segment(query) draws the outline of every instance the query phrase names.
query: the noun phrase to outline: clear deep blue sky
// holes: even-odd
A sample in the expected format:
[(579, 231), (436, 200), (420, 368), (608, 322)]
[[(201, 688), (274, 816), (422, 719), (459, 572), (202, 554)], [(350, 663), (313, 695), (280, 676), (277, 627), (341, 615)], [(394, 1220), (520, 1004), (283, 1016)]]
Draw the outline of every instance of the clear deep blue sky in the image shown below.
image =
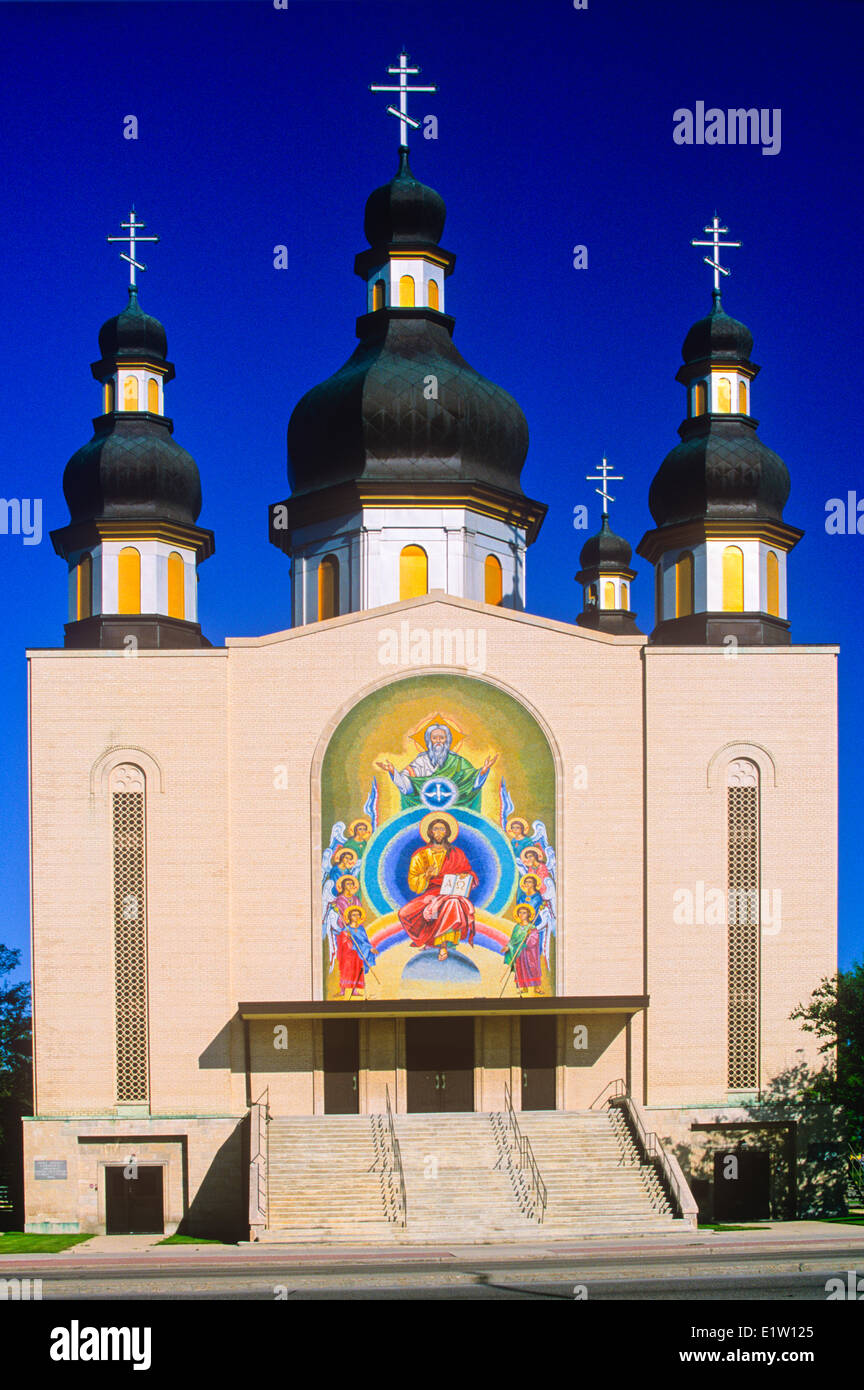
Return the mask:
[[(281, 11), (269, 3), (0, 4), (2, 470), (0, 496), (43, 498), (43, 543), (0, 535), (5, 617), (0, 638), (2, 801), (0, 942), (28, 949), (25, 648), (62, 646), (66, 579), (47, 532), (67, 523), (61, 473), (102, 407), (90, 371), (101, 323), (126, 304), (126, 270), (106, 241), (132, 204), (162, 242), (148, 253), (140, 303), (164, 321), (177, 374), (166, 399), (177, 439), (198, 459), (205, 497), (200, 523), (216, 531), (216, 554), (200, 571), (201, 620), (211, 641), (288, 627), (288, 560), (267, 543), (267, 504), (286, 495), (285, 428), (299, 395), (340, 366), (353, 349), (364, 288), (353, 272), (367, 194), (395, 172), (398, 128), (367, 84), (383, 81), (402, 44), (440, 93), (413, 100), (414, 114), (439, 116), (438, 141), (414, 138), (413, 171), (442, 192), (449, 209), (443, 244), (458, 257), (446, 300), (462, 355), (517, 398), (531, 427), (524, 488), (551, 508), (528, 559), (529, 609), (570, 622), (579, 610), (574, 505), (599, 501), (583, 478), (605, 452), (627, 481), (617, 485), (613, 524), (635, 545), (650, 525), (647, 490), (683, 416), (683, 388), (674, 380), (687, 327), (710, 309), (710, 273), (690, 245), (716, 209), (744, 248), (726, 253), (725, 308), (750, 326), (761, 371), (752, 396), (762, 438), (788, 462), (793, 484), (785, 519), (807, 531), (788, 567), (793, 641), (840, 644), (841, 964), (861, 955), (864, 941), (858, 819), (861, 795), (861, 601), (864, 537), (825, 534), (825, 501), (864, 486), (861, 464), (861, 58), (864, 7), (849, 0), (796, 3), (591, 0), (583, 12), (566, 0), (525, 3), (297, 0)], [(675, 145), (672, 112), (702, 100), (707, 106), (781, 108), (781, 152), (769, 157), (755, 147)], [(652, 577), (641, 560), (633, 599), (644, 628), (652, 626)], [(289, 246), (289, 270), (273, 269), (273, 246)], [(572, 269), (574, 244), (588, 246), (588, 269)], [(123, 139), (125, 115), (138, 116), (139, 140)]]

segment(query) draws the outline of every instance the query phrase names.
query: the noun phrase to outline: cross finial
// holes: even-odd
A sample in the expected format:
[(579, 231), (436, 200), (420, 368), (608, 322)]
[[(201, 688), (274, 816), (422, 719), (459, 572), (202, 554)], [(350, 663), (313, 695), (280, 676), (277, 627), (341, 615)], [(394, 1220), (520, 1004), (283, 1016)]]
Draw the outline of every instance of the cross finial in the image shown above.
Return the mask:
[(408, 66), (408, 55), (403, 50), (399, 58), (399, 65), (395, 67), (388, 67), (388, 72), (399, 77), (398, 85), (370, 84), (369, 90), (375, 92), (394, 92), (399, 94), (399, 107), (388, 105), (387, 112), (400, 120), (400, 148), (408, 148), (407, 127), (418, 130), (420, 122), (410, 117), (407, 112), (407, 96), (409, 92), (437, 92), (437, 86), (433, 85), (408, 86), (408, 76), (420, 74), (421, 68)]
[(731, 274), (730, 270), (719, 263), (719, 248), (733, 248), (742, 246), (742, 242), (720, 242), (720, 235), (728, 233), (729, 229), (720, 225), (716, 210), (712, 222), (702, 230), (712, 235), (710, 241), (692, 240), (690, 245), (712, 247), (714, 257), (708, 256), (703, 257), (704, 263), (713, 268), (714, 274), (714, 287), (715, 297), (719, 295), (719, 278), (721, 274), (727, 276)]
[(129, 243), (129, 253), (120, 252), (120, 258), (128, 262), (130, 267), (130, 291), (136, 290), (136, 269), (146, 270), (146, 265), (135, 258), (136, 245), (141, 242), (159, 242), (159, 237), (155, 235), (147, 236), (137, 235), (147, 225), (137, 220), (133, 204), (128, 222), (121, 222), (121, 227), (128, 230), (127, 235), (115, 236), (107, 236), (106, 240), (110, 243)]
[(608, 481), (618, 481), (623, 480), (623, 475), (616, 475), (609, 473), (612, 466), (604, 456), (597, 475), (586, 475), (586, 481), (600, 481), (602, 486), (594, 490), (603, 498), (603, 517), (608, 516), (608, 503), (616, 500), (608, 492)]

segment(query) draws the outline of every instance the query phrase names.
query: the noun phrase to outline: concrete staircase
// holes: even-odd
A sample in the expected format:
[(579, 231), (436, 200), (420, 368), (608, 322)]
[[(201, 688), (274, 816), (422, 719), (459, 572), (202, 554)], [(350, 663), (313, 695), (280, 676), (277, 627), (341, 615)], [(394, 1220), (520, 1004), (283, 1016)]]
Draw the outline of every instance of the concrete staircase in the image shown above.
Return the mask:
[(546, 1239), (576, 1235), (647, 1234), (681, 1231), (685, 1224), (674, 1216), (652, 1165), (642, 1164), (620, 1109), (591, 1112), (523, 1112), (516, 1117), (523, 1134), (529, 1139), (541, 1177), (547, 1186), (548, 1198), (542, 1230)]
[(549, 1197), (542, 1225), (536, 1221), (527, 1175), (516, 1163), (506, 1116), (483, 1114), (401, 1114), (395, 1117), (407, 1195), (407, 1226), (387, 1217), (398, 1216), (398, 1187), (381, 1162), (386, 1122), (382, 1116), (325, 1116), (272, 1119), (269, 1126), (269, 1226), (261, 1240), (283, 1243), (352, 1242), (377, 1245), (483, 1243), (568, 1239), (584, 1236), (680, 1232), (684, 1223), (673, 1217), (652, 1166), (641, 1163), (622, 1114), (614, 1109), (595, 1112), (524, 1112), (518, 1115), (519, 1127), (529, 1140)]
[(381, 1170), (369, 1171), (376, 1159), (371, 1123), (376, 1117), (351, 1115), (272, 1118), (268, 1126), (269, 1226), (260, 1240), (287, 1243), (350, 1241), (374, 1243), (391, 1240), (391, 1223), (386, 1216), (386, 1176)]

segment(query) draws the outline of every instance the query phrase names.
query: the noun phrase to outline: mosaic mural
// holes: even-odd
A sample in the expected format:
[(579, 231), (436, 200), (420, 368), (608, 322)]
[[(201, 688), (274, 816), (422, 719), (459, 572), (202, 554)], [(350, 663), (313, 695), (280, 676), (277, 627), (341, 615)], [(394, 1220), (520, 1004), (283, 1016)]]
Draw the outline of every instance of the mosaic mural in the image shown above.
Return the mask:
[(555, 780), (552, 755), (542, 731), (522, 705), (496, 687), (471, 677), (415, 676), (389, 685), (362, 700), (344, 719), (330, 741), (322, 768), (321, 918), (324, 958), (324, 998), (337, 1000), (442, 997), (508, 997), (555, 994), (556, 925)]

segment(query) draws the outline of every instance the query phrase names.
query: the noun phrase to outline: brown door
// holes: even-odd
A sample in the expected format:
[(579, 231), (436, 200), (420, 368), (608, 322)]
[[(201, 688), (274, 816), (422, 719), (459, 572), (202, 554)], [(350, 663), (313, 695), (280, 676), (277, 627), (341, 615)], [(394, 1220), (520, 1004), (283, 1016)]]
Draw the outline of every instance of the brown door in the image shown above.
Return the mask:
[(739, 1221), (766, 1220), (770, 1218), (770, 1156), (768, 1151), (740, 1147), (734, 1150), (721, 1150), (714, 1153), (714, 1218), (717, 1223)]
[(522, 1089), (522, 1110), (554, 1110), (556, 1106), (557, 1019), (553, 1015), (523, 1015), (520, 1020), (521, 1041)]
[(474, 1112), (474, 1018), (410, 1019), (406, 1019), (407, 1106), (408, 1112)]
[(164, 1232), (163, 1190), (163, 1166), (145, 1166), (127, 1165), (106, 1167), (106, 1234), (147, 1234)]
[(324, 1098), (325, 1114), (359, 1114), (359, 1019), (333, 1019), (323, 1021)]

